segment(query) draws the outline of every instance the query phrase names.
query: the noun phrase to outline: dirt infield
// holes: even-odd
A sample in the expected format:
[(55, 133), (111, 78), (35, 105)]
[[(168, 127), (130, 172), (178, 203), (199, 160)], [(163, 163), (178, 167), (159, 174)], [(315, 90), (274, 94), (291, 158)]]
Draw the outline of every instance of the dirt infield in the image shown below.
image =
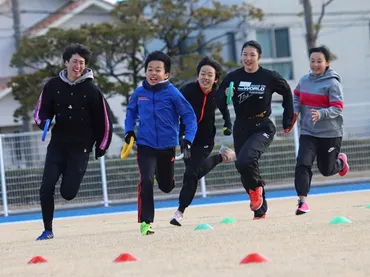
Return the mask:
[[(144, 237), (139, 234), (139, 226), (136, 222), (136, 213), (55, 220), (55, 240), (38, 242), (34, 241), (41, 229), (41, 222), (0, 225), (0, 276), (8, 277), (33, 276), (94, 277), (99, 276), (202, 277), (263, 276), (304, 277), (370, 277), (370, 209), (366, 209), (362, 206), (370, 203), (370, 192), (358, 192), (354, 193), (311, 197), (309, 202), (312, 213), (298, 217), (294, 215), (296, 199), (271, 200), (268, 219), (264, 221), (253, 221), (247, 203), (197, 207), (192, 207), (187, 211), (183, 227), (170, 226), (168, 222), (174, 210), (164, 210), (156, 212), (155, 235)], [(270, 259), (270, 263), (242, 265), (238, 264), (246, 255), (253, 252), (261, 253)], [(112, 262), (119, 254), (130, 252), (140, 261), (130, 263), (116, 264)], [(334, 216), (344, 216), (353, 221), (351, 225), (329, 225), (328, 223)], [(48, 259), (47, 264), (29, 265), (26, 263), (35, 255), (41, 255)], [(207, 223), (214, 227), (214, 230), (193, 231), (199, 223)], [(234, 224), (226, 225), (218, 223), (225, 217), (233, 217), (238, 221)]]

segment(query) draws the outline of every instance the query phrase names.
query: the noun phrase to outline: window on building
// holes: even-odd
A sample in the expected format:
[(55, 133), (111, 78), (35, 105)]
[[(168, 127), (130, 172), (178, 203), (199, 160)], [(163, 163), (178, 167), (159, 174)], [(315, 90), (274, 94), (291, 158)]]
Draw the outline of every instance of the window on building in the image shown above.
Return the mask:
[(227, 41), (227, 45), (224, 47), (227, 47), (228, 57), (230, 59), (227, 59), (237, 63), (240, 58), (238, 55), (237, 51), (236, 42), (236, 36), (235, 32), (227, 32), (226, 35)]
[(224, 33), (216, 34), (214, 37), (210, 36), (206, 39), (204, 35), (188, 37), (186, 40), (181, 43), (180, 48), (180, 53), (182, 54), (190, 52), (193, 53), (195, 48), (197, 53), (203, 55), (210, 55), (212, 51), (209, 51), (208, 47), (212, 45), (213, 43), (217, 43), (222, 46), (221, 55), (224, 61), (231, 61), (239, 63), (240, 59), (240, 55), (237, 51), (237, 45), (236, 32), (234, 31)]
[(290, 44), (289, 29), (287, 28), (275, 28), (271, 29), (258, 29), (256, 32), (256, 40), (261, 44), (263, 53), (260, 62), (261, 66), (279, 72), (285, 79), (290, 80), (294, 79), (293, 72), (293, 64), (291, 54)]

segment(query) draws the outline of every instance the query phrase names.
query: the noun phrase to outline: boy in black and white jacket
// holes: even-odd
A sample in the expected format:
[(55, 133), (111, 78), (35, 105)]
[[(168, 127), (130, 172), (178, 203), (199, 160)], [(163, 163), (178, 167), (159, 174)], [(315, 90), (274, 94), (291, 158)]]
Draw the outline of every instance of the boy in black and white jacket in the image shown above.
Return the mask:
[(34, 121), (42, 131), (48, 118), (51, 122), (55, 116), (55, 123), (51, 131), (51, 139), (47, 149), (44, 171), (40, 191), (40, 197), (44, 226), (44, 230), (37, 240), (45, 240), (54, 238), (52, 225), (54, 210), (54, 195), (56, 183), (61, 175), (63, 175), (60, 190), (61, 196), (67, 200), (75, 199), (87, 168), (90, 153), (95, 144), (95, 159), (102, 157), (110, 145), (112, 134), (112, 115), (109, 105), (98, 87), (93, 82), (94, 78), (92, 70), (86, 67), (92, 54), (88, 48), (79, 44), (70, 44), (63, 53), (63, 59), (66, 69), (62, 70), (58, 77), (51, 78), (45, 85), (39, 97), (34, 114)]

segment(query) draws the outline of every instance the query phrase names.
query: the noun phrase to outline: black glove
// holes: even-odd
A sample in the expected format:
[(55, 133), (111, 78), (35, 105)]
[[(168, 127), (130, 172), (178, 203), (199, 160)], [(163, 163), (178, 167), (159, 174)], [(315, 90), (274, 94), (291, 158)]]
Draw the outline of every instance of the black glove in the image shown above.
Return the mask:
[(95, 158), (96, 160), (100, 157), (104, 156), (106, 152), (105, 150), (102, 150), (98, 147), (96, 147), (95, 150)]
[[(44, 130), (46, 123), (47, 120), (44, 120), (40, 123), (39, 128), (42, 130)], [(48, 128), (48, 130), (49, 132), (52, 126), (51, 121)]]
[(191, 142), (186, 139), (184, 139), (181, 141), (181, 145), (182, 151), (184, 155), (184, 159), (189, 159), (191, 156)]
[(134, 131), (128, 131), (125, 135), (124, 139), (125, 139), (126, 144), (129, 144), (130, 142), (131, 137), (135, 138), (134, 139), (134, 141), (136, 141), (136, 137)]
[(183, 144), (184, 136), (180, 136), (179, 138), (180, 150), (182, 154), (183, 152)]
[(223, 127), (222, 132), (222, 136), (230, 136), (232, 134), (232, 130), (226, 127)]
[(225, 122), (223, 129), (222, 127), (222, 131), (221, 135), (224, 136), (224, 135), (226, 136), (230, 136), (232, 133), (232, 124), (230, 123)]

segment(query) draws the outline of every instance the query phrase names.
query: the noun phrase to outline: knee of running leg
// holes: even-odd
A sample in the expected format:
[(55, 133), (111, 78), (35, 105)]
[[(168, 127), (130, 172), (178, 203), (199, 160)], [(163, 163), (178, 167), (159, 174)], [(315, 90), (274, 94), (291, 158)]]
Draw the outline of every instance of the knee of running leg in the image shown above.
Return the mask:
[(166, 193), (170, 193), (173, 189), (175, 187), (167, 187), (165, 188), (160, 188), (162, 192)]
[(187, 171), (186, 170), (184, 174), (184, 178), (183, 182), (189, 184), (195, 183), (195, 185), (197, 184), (198, 180), (196, 172)]
[(161, 186), (161, 183), (159, 183), (159, 188), (162, 192), (166, 193), (170, 193), (174, 188), (175, 186), (175, 182), (173, 179), (171, 185)]
[(73, 192), (67, 192), (62, 190), (60, 192), (62, 197), (64, 197), (62, 198), (68, 201), (71, 201), (72, 200), (76, 197), (77, 193)]
[(299, 167), (312, 168), (313, 164), (312, 160), (311, 159), (311, 158), (308, 159), (304, 157), (299, 157), (297, 158), (296, 167)]
[(297, 163), (295, 169), (296, 171), (300, 171), (302, 170), (306, 171), (307, 170), (311, 170), (312, 166), (313, 165), (303, 164)]
[(54, 194), (50, 193), (40, 193), (40, 201), (43, 202), (48, 202), (52, 200), (54, 196)]
[[(155, 182), (155, 181), (154, 177), (142, 177), (141, 179), (141, 183), (148, 184), (148, 183), (150, 184), (154, 184)], [(155, 180), (158, 182), (158, 179)]]
[(332, 175), (330, 171), (329, 172), (328, 168), (319, 168), (319, 172), (325, 177), (328, 177)]
[(41, 199), (45, 197), (50, 197), (54, 195), (55, 191), (55, 190), (53, 186), (46, 186), (42, 185), (39, 191), (40, 197)]
[(235, 165), (237, 169), (239, 172), (242, 171), (248, 170), (248, 168), (253, 167), (253, 162), (254, 162), (253, 160), (248, 158), (249, 159), (239, 159), (235, 161)]

